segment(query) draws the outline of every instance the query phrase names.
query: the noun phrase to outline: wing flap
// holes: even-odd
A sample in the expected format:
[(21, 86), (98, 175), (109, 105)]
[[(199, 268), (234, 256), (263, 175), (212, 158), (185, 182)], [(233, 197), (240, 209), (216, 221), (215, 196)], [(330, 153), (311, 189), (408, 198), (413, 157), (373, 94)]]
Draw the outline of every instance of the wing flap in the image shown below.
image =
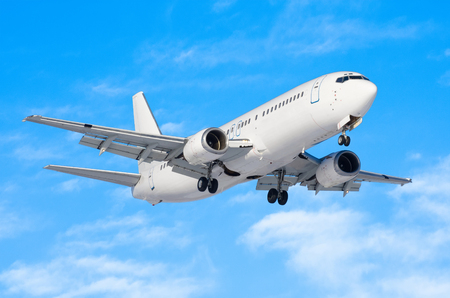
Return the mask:
[(47, 169), (60, 172), (79, 176), (94, 179), (113, 183), (127, 186), (132, 187), (136, 185), (139, 180), (141, 176), (140, 174), (130, 173), (111, 171), (92, 169), (63, 166), (49, 165), (43, 168)]
[[(111, 143), (104, 151), (119, 155), (129, 158), (134, 159), (139, 159), (145, 150), (145, 148), (130, 145), (126, 145), (119, 143)], [(85, 136), (83, 136), (79, 143), (79, 144), (90, 147), (96, 149), (100, 149), (101, 145), (105, 140), (103, 139), (96, 138)], [(157, 150), (152, 149), (149, 154), (145, 157), (144, 161), (149, 163), (154, 160), (161, 161), (165, 159), (168, 154), (164, 152)]]

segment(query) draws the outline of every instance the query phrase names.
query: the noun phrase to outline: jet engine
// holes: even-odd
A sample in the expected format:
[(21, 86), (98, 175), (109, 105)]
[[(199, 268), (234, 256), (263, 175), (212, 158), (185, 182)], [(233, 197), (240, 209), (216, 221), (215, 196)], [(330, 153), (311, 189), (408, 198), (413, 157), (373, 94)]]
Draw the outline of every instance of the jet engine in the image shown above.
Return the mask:
[(360, 161), (357, 155), (350, 151), (339, 151), (326, 156), (319, 166), (316, 172), (316, 177), (319, 183), (326, 188), (332, 187), (349, 181), (355, 177), (359, 173), (360, 169)]
[(206, 163), (217, 159), (221, 157), (225, 154), (228, 149), (228, 137), (221, 129), (217, 128), (209, 128), (201, 131), (190, 137), (188, 141), (184, 147), (183, 152), (184, 157), (190, 164), (195, 165)]

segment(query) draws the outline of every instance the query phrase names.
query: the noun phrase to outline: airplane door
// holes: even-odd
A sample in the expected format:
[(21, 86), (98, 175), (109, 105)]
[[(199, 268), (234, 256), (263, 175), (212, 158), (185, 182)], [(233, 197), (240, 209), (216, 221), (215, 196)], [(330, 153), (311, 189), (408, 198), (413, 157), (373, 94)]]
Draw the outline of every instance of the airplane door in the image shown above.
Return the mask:
[(311, 104), (313, 104), (319, 101), (320, 99), (320, 88), (323, 81), (327, 75), (320, 77), (314, 82), (314, 83), (312, 87), (311, 94)]

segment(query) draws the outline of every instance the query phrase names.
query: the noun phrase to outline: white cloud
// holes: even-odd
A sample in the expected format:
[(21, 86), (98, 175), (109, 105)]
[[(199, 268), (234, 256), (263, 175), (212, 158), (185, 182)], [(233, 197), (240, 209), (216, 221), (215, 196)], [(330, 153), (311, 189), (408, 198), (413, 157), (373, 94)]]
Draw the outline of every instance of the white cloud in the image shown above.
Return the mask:
[(270, 214), (251, 226), (239, 241), (255, 251), (267, 250), (284, 251), (286, 264), (292, 270), (333, 294), (340, 293), (344, 296), (352, 297), (356, 296), (375, 297), (385, 296), (394, 297), (446, 297), (450, 292), (450, 271), (446, 265), (450, 260), (448, 253), (450, 246), (450, 155), (439, 161), (436, 166), (420, 170), (418, 175), (413, 176), (413, 183), (395, 190), (390, 194), (397, 199), (392, 202), (397, 205), (396, 211), (386, 224), (368, 222), (371, 215), (349, 209), (343, 209), (337, 206), (316, 211), (297, 210)]
[(162, 124), (160, 128), (163, 134), (174, 135), (181, 135), (184, 131), (184, 124), (183, 122), (179, 123), (167, 122), (169, 123)]
[(62, 182), (55, 187), (56, 190), (60, 192), (70, 192), (79, 191), (81, 188), (79, 184), (80, 184), (80, 179), (76, 178)]
[(420, 153), (409, 153), (407, 157), (410, 160), (420, 160), (422, 158), (422, 154)]
[[(4, 286), (4, 293), (9, 294), (54, 297), (84, 297), (88, 296), (105, 297), (184, 297), (197, 296), (211, 290), (214, 285), (211, 277), (206, 278), (200, 277), (204, 274), (198, 271), (198, 265), (211, 260), (206, 256), (199, 257), (195, 255), (187, 265), (179, 263), (175, 264), (158, 261), (149, 261), (149, 256), (165, 251), (175, 248), (179, 251), (190, 243), (185, 226), (181, 224), (171, 227), (158, 226), (151, 223), (144, 211), (133, 215), (119, 218), (113, 217), (71, 227), (63, 234), (59, 235), (58, 242), (52, 251), (57, 255), (48, 261), (30, 264), (18, 261), (0, 273), (0, 281)], [(108, 256), (109, 250), (116, 247), (121, 250), (130, 249), (135, 253), (126, 255), (124, 259)], [(144, 256), (144, 261), (140, 260)]]
[(187, 297), (207, 291), (211, 284), (201, 281), (165, 264), (128, 260), (124, 261), (111, 258), (107, 256), (89, 256), (80, 258), (69, 256), (54, 259), (47, 263), (28, 265), (18, 262), (14, 263), (10, 269), (6, 270), (0, 275), (0, 279), (7, 287), (7, 294), (23, 294), (35, 296), (70, 297), (85, 297), (91, 295), (98, 297), (154, 297)]
[(92, 87), (92, 92), (111, 97), (114, 96), (120, 95), (126, 93), (128, 90), (124, 88), (120, 87), (114, 87), (112, 86), (108, 83), (100, 83), (100, 84), (93, 86)]
[[(447, 287), (450, 283), (450, 272), (445, 268), (440, 268), (439, 262), (448, 260), (445, 253), (450, 245), (450, 237), (446, 237), (436, 240), (436, 233), (449, 231), (439, 229), (429, 233), (414, 229), (388, 228), (378, 224), (370, 225), (364, 222), (365, 215), (354, 211), (337, 209), (339, 210), (321, 210), (317, 212), (294, 211), (277, 213), (267, 216), (255, 224), (241, 237), (240, 241), (246, 244), (255, 251), (264, 248), (268, 250), (280, 250), (286, 252), (286, 263), (288, 267), (306, 277), (314, 283), (323, 285), (323, 288), (335, 293), (341, 291), (346, 293), (363, 292), (369, 297), (376, 297), (380, 294), (396, 294), (400, 297), (407, 295), (406, 288), (399, 287), (395, 289), (387, 287), (392, 284), (393, 280), (402, 279), (407, 280), (416, 274), (423, 273), (422, 266), (430, 267), (433, 273), (440, 276), (442, 280), (431, 280), (429, 285)], [(368, 295), (368, 293), (379, 293), (376, 295)]]
[(23, 216), (13, 211), (7, 210), (4, 205), (0, 205), (0, 239), (5, 238), (10, 238), (14, 237), (18, 235), (22, 232), (32, 230), (33, 226), (30, 217)]
[(213, 8), (212, 8), (214, 12), (219, 13), (220, 13), (226, 10), (233, 5), (236, 1), (237, 0), (219, 0), (214, 3)]
[[(356, 48), (368, 47), (385, 40), (397, 40), (418, 38), (424, 31), (430, 30), (431, 25), (426, 23), (416, 24), (409, 23), (401, 19), (392, 20), (381, 24), (368, 22), (362, 19), (338, 19), (330, 15), (323, 15), (309, 16), (304, 14), (305, 8), (305, 2), (291, 2), (282, 13), (277, 16), (273, 26), (266, 32), (266, 36), (258, 38), (249, 37), (241, 31), (235, 32), (227, 38), (220, 40), (204, 40), (195, 44), (183, 43), (164, 42), (156, 44), (145, 44), (140, 48), (137, 60), (138, 64), (145, 61), (156, 68), (160, 63), (177, 65), (181, 67), (189, 66), (204, 67), (213, 67), (220, 64), (235, 62), (245, 64), (253, 63), (277, 57), (296, 57), (302, 55), (320, 55), (336, 51), (341, 51)], [(223, 8), (228, 7), (231, 1), (218, 1), (215, 5)]]
[(50, 159), (57, 159), (62, 157), (62, 155), (54, 152), (53, 150), (47, 147), (44, 147), (38, 148), (35, 146), (24, 145), (15, 149), (14, 152), (15, 157), (20, 160), (32, 161)]
[(450, 86), (450, 70), (448, 71), (446, 71), (440, 78), (438, 82), (440, 82), (438, 83), (444, 86)]
[(171, 246), (181, 248), (187, 246), (191, 241), (181, 223), (171, 227), (152, 225), (146, 214), (142, 212), (137, 213), (137, 214), (120, 218), (111, 217), (111, 218), (99, 220), (93, 223), (88, 223), (74, 226), (67, 230), (60, 238), (60, 244), (59, 249), (64, 249), (68, 251), (83, 251), (106, 250), (118, 247), (125, 247), (131, 245), (137, 245), (142, 248), (154, 247), (163, 243), (170, 243)]

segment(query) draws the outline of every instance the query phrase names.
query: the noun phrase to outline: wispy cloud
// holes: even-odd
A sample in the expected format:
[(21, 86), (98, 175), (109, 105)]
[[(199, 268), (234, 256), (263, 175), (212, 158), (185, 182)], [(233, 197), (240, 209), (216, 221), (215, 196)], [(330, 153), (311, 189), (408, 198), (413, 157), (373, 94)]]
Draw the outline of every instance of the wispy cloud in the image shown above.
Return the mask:
[(163, 134), (176, 135), (182, 135), (184, 132), (184, 122), (178, 123), (169, 122), (162, 125), (161, 126), (161, 130)]
[(217, 13), (220, 13), (226, 10), (232, 6), (236, 1), (237, 0), (220, 0), (215, 2), (212, 8), (213, 11)]
[[(87, 296), (106, 297), (148, 297), (149, 293), (153, 297), (189, 297), (210, 291), (214, 285), (212, 279), (203, 277), (196, 269), (198, 264), (204, 262), (204, 258), (199, 259), (197, 255), (192, 256), (192, 261), (185, 264), (166, 263), (159, 261), (139, 260), (142, 251), (146, 256), (152, 255), (152, 250), (163, 246), (163, 252), (173, 248), (180, 250), (190, 243), (185, 226), (181, 224), (170, 227), (159, 226), (152, 223), (144, 212), (140, 212), (134, 215), (123, 217), (112, 217), (88, 223), (73, 226), (58, 237), (58, 241), (53, 250), (56, 256), (48, 261), (31, 264), (18, 261), (0, 273), (0, 283), (4, 285), (5, 293), (20, 295), (63, 297), (83, 297)], [(122, 259), (109, 256), (110, 250), (115, 247), (122, 249), (130, 249), (139, 253), (130, 255)]]
[(92, 251), (100, 249), (104, 250), (132, 245), (137, 245), (140, 247), (154, 247), (162, 243), (169, 243), (173, 246), (181, 248), (187, 246), (191, 241), (186, 233), (180, 224), (171, 227), (167, 227), (152, 225), (147, 216), (142, 212), (133, 215), (121, 218), (109, 218), (86, 224), (74, 226), (61, 235), (59, 247), (69, 251), (76, 251), (83, 250)]
[(22, 232), (32, 230), (33, 228), (33, 224), (31, 218), (21, 215), (16, 212), (9, 210), (2, 204), (0, 206), (0, 239), (5, 238), (9, 238), (14, 237), (18, 235)]
[(34, 146), (32, 147), (28, 145), (24, 145), (24, 146), (19, 147), (14, 150), (14, 155), (17, 159), (22, 160), (32, 161), (50, 159), (58, 159), (62, 157), (62, 155), (58, 153), (56, 153), (53, 149), (46, 147), (37, 148)]
[(29, 265), (19, 262), (14, 263), (11, 267), (0, 275), (0, 281), (7, 286), (7, 294), (22, 294), (35, 296), (72, 297), (84, 297), (92, 295), (98, 297), (148, 297), (149, 293), (153, 297), (190, 297), (206, 291), (210, 285), (193, 277), (187, 276), (181, 271), (162, 263), (140, 262), (132, 260), (120, 260), (105, 256), (94, 256), (80, 257), (68, 256), (54, 259), (47, 263)]
[(438, 82), (440, 82), (438, 83), (444, 86), (450, 86), (450, 70), (448, 71), (446, 71), (440, 78)]
[[(415, 24), (402, 19), (397, 19), (382, 23), (372, 23), (359, 18), (341, 20), (329, 14), (312, 16), (304, 15), (305, 2), (291, 2), (277, 18), (274, 24), (266, 33), (266, 37), (256, 38), (247, 36), (244, 32), (235, 32), (230, 36), (221, 40), (204, 40), (192, 45), (188, 42), (178, 43), (161, 43), (155, 44), (147, 43), (142, 46), (139, 51), (137, 62), (148, 62), (154, 67), (162, 63), (176, 65), (182, 67), (186, 66), (193, 67), (213, 67), (220, 64), (231, 63), (248, 64), (275, 58), (286, 57), (293, 57), (313, 55), (321, 55), (337, 51), (343, 51), (354, 48), (370, 47), (381, 41), (412, 39), (422, 36), (425, 31), (431, 30), (432, 25), (427, 23)], [(224, 5), (229, 1), (223, 1)]]

